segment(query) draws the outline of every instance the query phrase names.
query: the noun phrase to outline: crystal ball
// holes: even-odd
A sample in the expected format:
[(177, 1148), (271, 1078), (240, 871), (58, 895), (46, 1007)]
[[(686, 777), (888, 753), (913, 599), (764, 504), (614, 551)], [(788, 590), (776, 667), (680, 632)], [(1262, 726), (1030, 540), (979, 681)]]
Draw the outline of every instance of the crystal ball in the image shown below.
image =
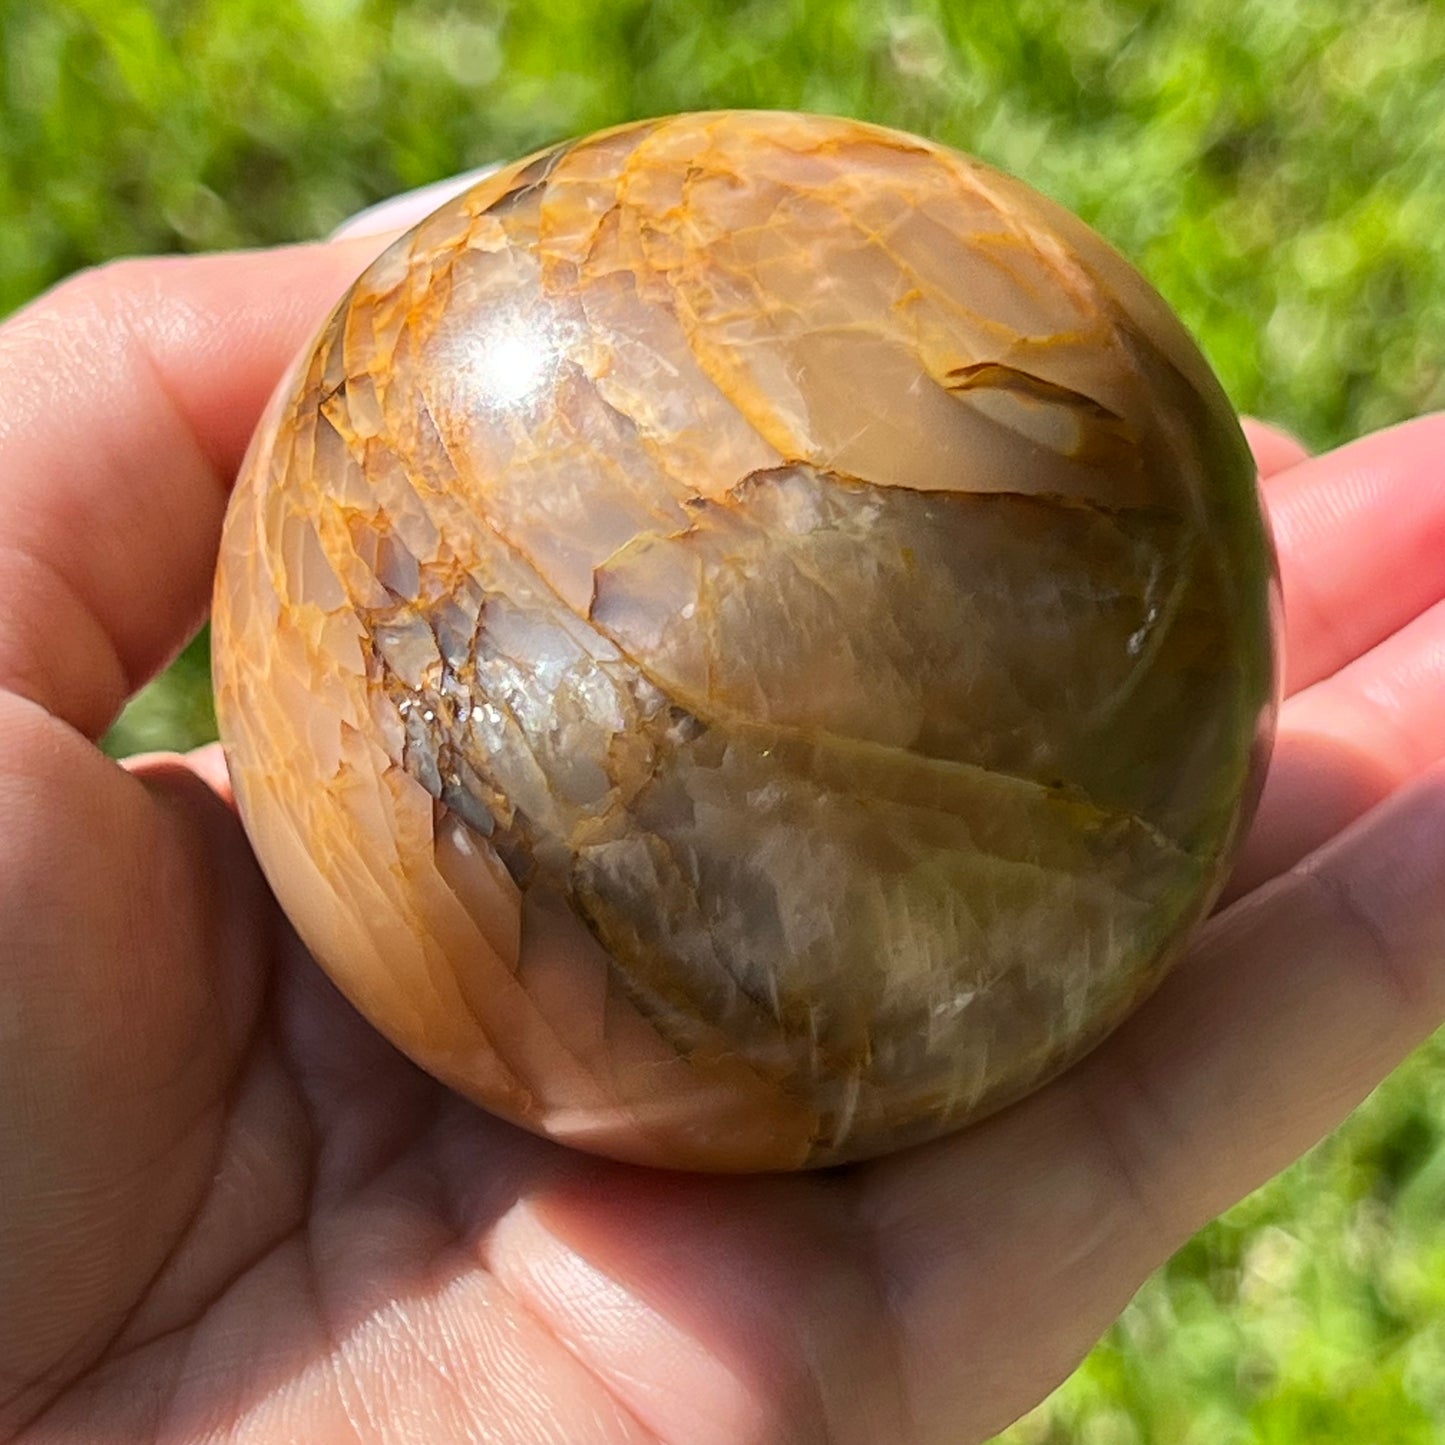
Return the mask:
[(273, 889), (305, 944), (355, 1005), (422, 1068), (487, 1109), (560, 1142), (634, 1162), (702, 1170), (776, 1170), (848, 1162), (940, 1134), (1015, 1101), (1095, 1045), (1156, 983), (1215, 899), (1258, 789), (1275, 707), (1274, 566), (1249, 450), (1220, 385), (1178, 321), (1138, 273), (1083, 223), (1017, 181), (936, 143), (866, 124), (794, 114), (719, 112), (630, 124), (547, 150), (487, 177), (392, 245), (355, 283), (279, 390), (255, 439), (226, 520), (213, 614), (218, 717), (242, 817)]

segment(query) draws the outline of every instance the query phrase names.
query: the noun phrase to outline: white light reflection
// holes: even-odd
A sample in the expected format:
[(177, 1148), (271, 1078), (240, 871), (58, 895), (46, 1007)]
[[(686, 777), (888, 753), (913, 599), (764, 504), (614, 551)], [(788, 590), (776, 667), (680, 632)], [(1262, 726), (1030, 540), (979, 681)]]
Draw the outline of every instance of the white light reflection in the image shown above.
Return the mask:
[(549, 327), (514, 315), (480, 328), (463, 342), (462, 381), (466, 394), (475, 401), (498, 407), (518, 406), (534, 396), (552, 379), (558, 361), (556, 342)]

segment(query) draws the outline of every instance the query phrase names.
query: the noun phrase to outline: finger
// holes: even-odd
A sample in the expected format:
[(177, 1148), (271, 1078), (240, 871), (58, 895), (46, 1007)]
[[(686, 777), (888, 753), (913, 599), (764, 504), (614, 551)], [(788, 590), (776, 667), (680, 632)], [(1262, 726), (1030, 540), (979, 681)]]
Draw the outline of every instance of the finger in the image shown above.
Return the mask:
[(1309, 454), (1302, 442), (1283, 429), (1253, 418), (1245, 417), (1240, 420), (1247, 440), (1254, 455), (1261, 479), (1266, 479), (1293, 466), (1306, 459)]
[(161, 666), (197, 626), (206, 608), (227, 489), (264, 402), (283, 369), (378, 248), (375, 237), (351, 242), (245, 254), (123, 262), (76, 277), (0, 326), (0, 597), (0, 686), (18, 692), (94, 737), (105, 729), (128, 693)]
[(1230, 902), (1294, 865), (1404, 784), (1445, 758), (1445, 603), (1440, 603), (1339, 672), (1288, 699), (1282, 710), (1275, 748), (1257, 816), (1224, 896)]
[(331, 233), (331, 240), (349, 239), (406, 230), (421, 221), (448, 200), (459, 195), (501, 168), (501, 163), (492, 163), (389, 198), (350, 217)]
[(1445, 596), (1445, 416), (1443, 412), (1379, 432), (1325, 455), (1302, 462), (1271, 478), (1265, 492), (1281, 562), (1286, 631), (1286, 692), (1294, 692), (1332, 674)]
[[(934, 1419), (965, 1408), (970, 1388), (990, 1378), (1011, 1387), (1010, 1410), (1026, 1405), (1024, 1373), (1041, 1362), (1059, 1379), (1107, 1326), (1148, 1273), (1204, 1223), (1279, 1171), (1341, 1121), (1445, 1017), (1445, 774), (1438, 769), (1380, 807), (1308, 863), (1211, 921), (1188, 959), (1142, 1009), (1086, 1060), (1050, 1087), (971, 1132), (887, 1161), (864, 1176), (864, 1205), (894, 1290), (895, 1316), (909, 1344), (914, 1409)], [(969, 1304), (978, 1297), (990, 1302), (987, 1319)]]
[(135, 754), (121, 760), (121, 766), (134, 774), (145, 776), (158, 769), (168, 773), (181, 766), (193, 773), (227, 806), (234, 809), (235, 805), (231, 782), (221, 743), (213, 742), (181, 754), (165, 752)]

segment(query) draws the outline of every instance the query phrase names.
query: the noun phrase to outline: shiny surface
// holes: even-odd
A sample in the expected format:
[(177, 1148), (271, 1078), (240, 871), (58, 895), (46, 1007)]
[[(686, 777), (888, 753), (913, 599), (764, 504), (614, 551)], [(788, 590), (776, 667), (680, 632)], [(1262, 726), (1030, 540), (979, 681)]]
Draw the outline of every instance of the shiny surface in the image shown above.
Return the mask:
[(1217, 890), (1263, 763), (1272, 710), (1271, 569), (1247, 447), (1208, 367), (1154, 292), (1082, 224), (1010, 179), (930, 143), (848, 121), (724, 112), (623, 127), (502, 170), (424, 222), (361, 278), (271, 406), (229, 513), (214, 613), (218, 709), (241, 811), (274, 888), (308, 945), (363, 1011), (424, 1066), (491, 1109), (579, 1147), (682, 1168), (787, 1168), (860, 1157), (955, 1126), (1015, 1098), (1095, 1043), (1159, 977)]

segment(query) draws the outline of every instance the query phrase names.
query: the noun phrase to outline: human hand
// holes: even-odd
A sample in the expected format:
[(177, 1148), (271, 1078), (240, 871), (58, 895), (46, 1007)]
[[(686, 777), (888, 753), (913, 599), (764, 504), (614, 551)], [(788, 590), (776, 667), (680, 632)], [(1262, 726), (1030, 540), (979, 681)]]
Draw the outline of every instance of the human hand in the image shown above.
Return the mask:
[(278, 373), (378, 243), (358, 240), (264, 254), (131, 263), (79, 277), (0, 327), (0, 1256), (0, 1440), (456, 1441), (900, 1442), (980, 1440), (1036, 1402), (1077, 1362), (1148, 1274), (1201, 1225), (1316, 1141), (1445, 1016), (1445, 417), (1427, 418), (1312, 461), (1267, 428), (1252, 431), (1282, 552), (1290, 676), (1275, 762), (1229, 897), (1160, 991), (1102, 1047), (1050, 1087), (977, 1128), (875, 1163), (808, 1177), (697, 1178), (633, 1169), (556, 1148), (481, 1113), (419, 1074), (358, 1019), (307, 958), (270, 900), (231, 808), (217, 751), (112, 764), (94, 745), (126, 698), (183, 643), (204, 613), (227, 484)]

